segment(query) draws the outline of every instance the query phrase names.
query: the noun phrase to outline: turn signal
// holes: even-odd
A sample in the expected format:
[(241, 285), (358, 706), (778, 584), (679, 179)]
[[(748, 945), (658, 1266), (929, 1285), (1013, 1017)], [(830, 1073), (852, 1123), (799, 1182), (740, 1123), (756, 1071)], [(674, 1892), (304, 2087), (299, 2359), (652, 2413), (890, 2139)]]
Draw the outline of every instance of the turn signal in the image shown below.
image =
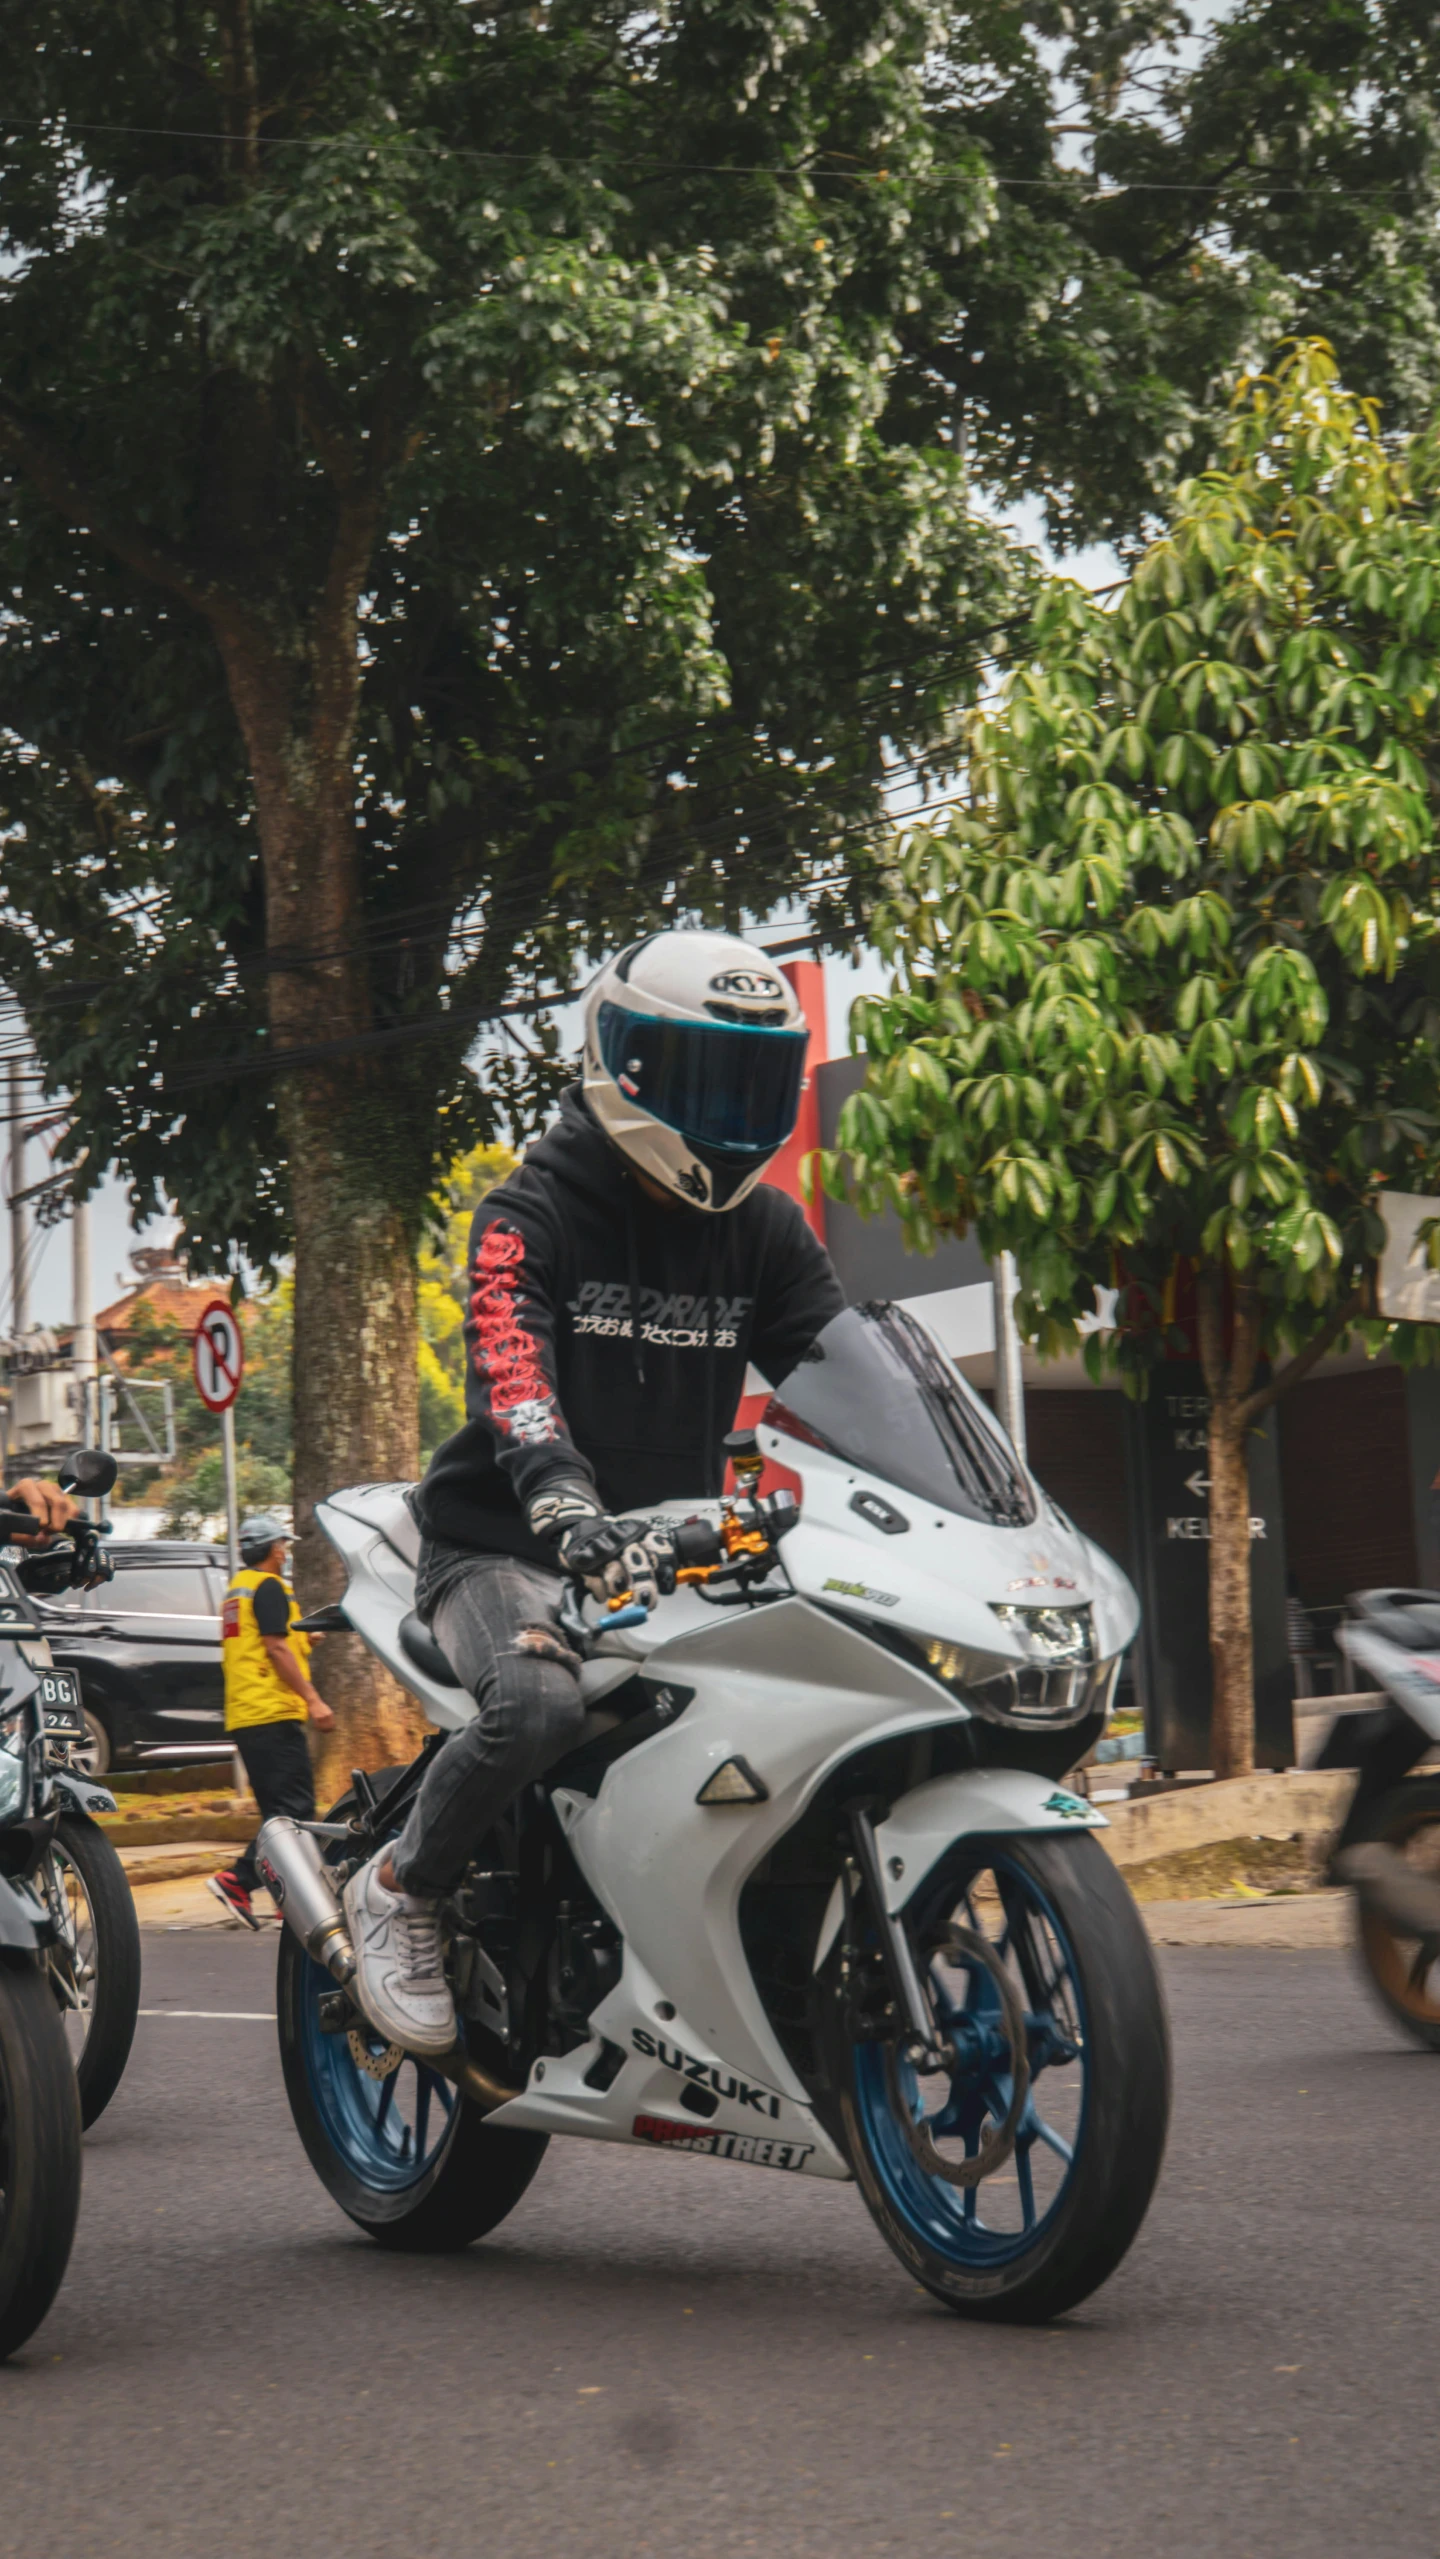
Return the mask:
[(744, 1758), (736, 1756), (729, 1759), (707, 1780), (695, 1799), (698, 1805), (713, 1806), (757, 1803), (768, 1800), (769, 1790)]

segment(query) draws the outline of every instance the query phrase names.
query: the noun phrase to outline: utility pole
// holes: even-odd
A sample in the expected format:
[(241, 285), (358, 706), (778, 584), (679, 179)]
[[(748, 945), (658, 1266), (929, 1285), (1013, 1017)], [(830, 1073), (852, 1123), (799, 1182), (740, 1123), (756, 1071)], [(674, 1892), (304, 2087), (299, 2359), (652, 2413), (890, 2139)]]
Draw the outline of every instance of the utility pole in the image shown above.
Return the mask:
[(1000, 1253), (992, 1264), (996, 1369), (996, 1412), (1022, 1462), (1026, 1456), (1026, 1443), (1021, 1345), (1014, 1314), (1014, 1304), (1018, 1283), (1014, 1257), (1008, 1253)]
[(90, 1410), (97, 1371), (97, 1350), (94, 1322), (89, 1204), (76, 1196), (72, 1212), (72, 1371), (78, 1440), (86, 1441), (91, 1425)]
[(29, 1330), (29, 1278), (27, 1266), (26, 1213), (21, 1195), (25, 1188), (25, 1148), (22, 1070), (18, 1061), (12, 1058), (9, 1068), (10, 1129), (9, 1134), (9, 1206), (12, 1267), (12, 1331), (17, 1337)]

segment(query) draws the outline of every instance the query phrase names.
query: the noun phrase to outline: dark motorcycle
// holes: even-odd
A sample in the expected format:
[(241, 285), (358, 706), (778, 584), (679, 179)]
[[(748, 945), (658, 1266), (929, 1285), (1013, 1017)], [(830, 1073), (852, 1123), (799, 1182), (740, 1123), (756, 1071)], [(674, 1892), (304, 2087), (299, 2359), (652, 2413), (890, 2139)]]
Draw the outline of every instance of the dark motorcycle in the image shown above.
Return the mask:
[[(21, 2347), (50, 2309), (68, 2263), (80, 2200), (82, 2099), (63, 2017), (83, 2006), (81, 1932), (68, 1924), (61, 1833), (65, 1827), (78, 1844), (103, 1791), (69, 1774), (61, 1758), (72, 1727), (30, 1593), (36, 1581), (48, 1589), (105, 1577), (97, 1530), (80, 1525), (44, 1549), (0, 1543), (0, 2359)], [(83, 1450), (68, 1463), (63, 1480), (83, 1494), (102, 1494), (114, 1483), (114, 1461)], [(35, 1527), (29, 1510), (0, 1507), (0, 1541), (26, 1537)]]
[[(0, 1567), (0, 1803), (0, 1872), (31, 1887), (49, 1922), (43, 1962), (76, 2079), (84, 2128), (96, 2122), (118, 2087), (131, 2047), (139, 2006), (141, 1960), (134, 1904), (119, 1856), (93, 1816), (115, 1810), (115, 1798), (72, 1763), (83, 1755), (87, 1741), (77, 1674), (54, 1667), (36, 1599), (111, 1578), (100, 1525), (76, 1519), (65, 1535), (40, 1548), (9, 1544)], [(103, 1495), (115, 1482), (115, 1459), (98, 1451), (80, 1450), (61, 1467), (61, 1484), (88, 1496)], [(0, 1531), (12, 1536), (27, 1513), (3, 1513)]]
[(1361, 1962), (1386, 2011), (1414, 2041), (1440, 2052), (1440, 1771), (1416, 1776), (1410, 1773), (1440, 1741), (1440, 1592), (1385, 1587), (1351, 1595), (1342, 1642), (1355, 1671), (1385, 1694), (1379, 1707), (1338, 1715), (1314, 1764), (1321, 1768), (1356, 1771), (1356, 1789), (1331, 1853), (1330, 1874), (1355, 1895)]

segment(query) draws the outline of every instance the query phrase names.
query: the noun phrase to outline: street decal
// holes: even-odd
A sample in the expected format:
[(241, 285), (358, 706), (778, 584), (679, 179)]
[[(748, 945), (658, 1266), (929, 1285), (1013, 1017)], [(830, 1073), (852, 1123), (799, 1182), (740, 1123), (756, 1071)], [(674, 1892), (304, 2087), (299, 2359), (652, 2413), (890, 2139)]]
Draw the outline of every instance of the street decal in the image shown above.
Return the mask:
[(633, 2119), (633, 2138), (660, 2146), (790, 2171), (801, 2170), (815, 2146), (745, 2133), (702, 2131), (674, 2120), (643, 2114)]

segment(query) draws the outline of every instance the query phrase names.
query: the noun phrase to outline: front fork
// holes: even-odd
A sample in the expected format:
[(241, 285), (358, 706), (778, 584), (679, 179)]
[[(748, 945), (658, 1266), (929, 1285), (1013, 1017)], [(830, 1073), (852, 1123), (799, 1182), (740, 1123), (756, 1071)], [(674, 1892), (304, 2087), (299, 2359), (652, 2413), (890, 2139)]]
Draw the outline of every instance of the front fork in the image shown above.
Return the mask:
[[(952, 2054), (938, 2027), (903, 1919), (889, 1911), (874, 1825), (867, 1807), (851, 1807), (850, 1823), (858, 1885), (876, 1932), (891, 2001), (902, 2030), (904, 2055), (917, 2066), (944, 2067)], [(854, 1891), (847, 1874), (847, 1895)]]
[[(945, 1942), (953, 1960), (989, 1977), (998, 2020), (999, 2050), (1009, 2055), (1009, 2088), (1003, 2107), (981, 2131), (975, 2151), (959, 2161), (937, 2149), (930, 2122), (914, 2106), (898, 2074), (902, 2059), (918, 2072), (943, 2072), (952, 2083), (948, 2114), (962, 2085), (994, 2062), (989, 2033), (978, 2033), (969, 2017), (939, 2019), (903, 1917), (889, 1911), (877, 1840), (868, 1807), (851, 1806), (849, 1817), (854, 1852), (842, 1869), (846, 1901), (841, 1973), (851, 1993), (848, 2027), (857, 2039), (883, 2041), (891, 2104), (902, 2133), (925, 2173), (959, 2188), (972, 2188), (1002, 2167), (1014, 2151), (1028, 2100), (1033, 2064), (1029, 2020), (999, 1954), (980, 1931), (951, 1924)], [(857, 1903), (866, 1911), (876, 1934), (888, 1995), (888, 2012), (882, 2020), (857, 2005), (855, 1997), (858, 1948), (854, 1921)]]

